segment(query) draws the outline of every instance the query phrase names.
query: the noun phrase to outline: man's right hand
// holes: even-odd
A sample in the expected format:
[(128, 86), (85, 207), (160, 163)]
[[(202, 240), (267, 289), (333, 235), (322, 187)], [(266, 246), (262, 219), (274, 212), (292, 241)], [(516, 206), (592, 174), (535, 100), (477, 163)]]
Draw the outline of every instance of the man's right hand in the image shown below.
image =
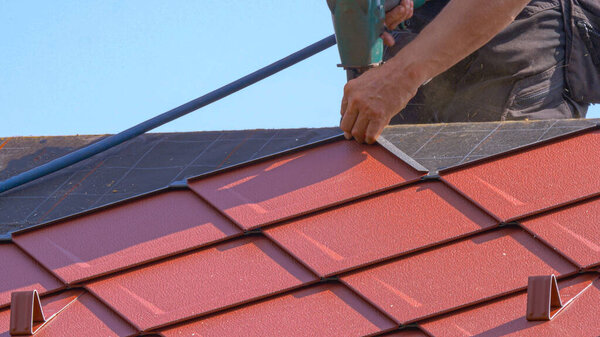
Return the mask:
[[(413, 0), (402, 0), (401, 3), (390, 11), (386, 13), (385, 22), (386, 27), (391, 30), (395, 29), (399, 24), (412, 17), (414, 8)], [(381, 36), (383, 40), (384, 44), (391, 47), (395, 44), (395, 40), (393, 36), (388, 32), (384, 32)]]

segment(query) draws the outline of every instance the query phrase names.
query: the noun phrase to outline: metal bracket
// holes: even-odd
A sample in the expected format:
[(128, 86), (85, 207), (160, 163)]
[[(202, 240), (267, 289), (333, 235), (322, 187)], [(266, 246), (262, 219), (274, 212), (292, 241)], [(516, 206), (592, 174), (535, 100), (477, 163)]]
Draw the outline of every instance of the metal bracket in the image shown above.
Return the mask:
[(440, 180), (441, 177), (440, 176), (438, 171), (432, 170), (433, 171), (429, 171), (427, 175), (421, 177), (421, 180), (424, 181), (429, 181), (433, 180), (435, 181)]
[(7, 233), (5, 234), (0, 234), (0, 243), (7, 242), (12, 242), (12, 237), (11, 233)]
[(12, 336), (31, 335), (36, 333), (47, 321), (43, 313), (40, 299), (37, 290), (27, 291), (13, 292), (11, 295), (10, 318), (10, 335)]
[(171, 183), (168, 187), (174, 189), (188, 189), (187, 180), (184, 179), (184, 180), (175, 181)]
[(588, 288), (586, 287), (564, 304), (561, 299), (557, 282), (555, 275), (553, 274), (549, 276), (532, 276), (528, 278), (527, 299), (527, 308), (526, 319), (529, 321), (550, 321), (559, 313), (563, 310), (582, 293)]

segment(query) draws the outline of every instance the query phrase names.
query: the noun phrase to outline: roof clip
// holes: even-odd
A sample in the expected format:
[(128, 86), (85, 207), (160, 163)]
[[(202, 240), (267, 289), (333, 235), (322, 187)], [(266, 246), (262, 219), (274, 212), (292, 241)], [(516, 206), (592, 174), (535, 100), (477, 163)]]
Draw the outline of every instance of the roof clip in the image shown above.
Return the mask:
[(10, 318), (10, 335), (15, 336), (30, 335), (34, 334), (47, 322), (44, 316), (38, 291), (34, 290), (32, 291), (27, 291), (13, 292), (11, 295)]
[(561, 300), (557, 282), (555, 275), (553, 274), (549, 276), (532, 276), (528, 278), (527, 299), (527, 309), (526, 318), (530, 321), (547, 321), (551, 320), (561, 311), (565, 308), (567, 303), (564, 306)]

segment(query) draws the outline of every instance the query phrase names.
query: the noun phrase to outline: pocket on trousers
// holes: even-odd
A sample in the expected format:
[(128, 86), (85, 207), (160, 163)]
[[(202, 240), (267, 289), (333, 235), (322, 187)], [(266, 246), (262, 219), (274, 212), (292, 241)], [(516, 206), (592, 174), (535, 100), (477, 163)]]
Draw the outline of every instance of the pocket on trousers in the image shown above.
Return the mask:
[(514, 116), (519, 116), (558, 106), (563, 102), (564, 80), (564, 73), (562, 69), (557, 66), (553, 67), (541, 73), (527, 77), (516, 82), (513, 87), (509, 95), (507, 102), (507, 111), (505, 115), (510, 113)]
[(600, 103), (600, 1), (596, 0), (564, 0), (567, 37), (567, 44), (566, 80), (570, 97), (577, 102), (585, 104), (594, 103)]

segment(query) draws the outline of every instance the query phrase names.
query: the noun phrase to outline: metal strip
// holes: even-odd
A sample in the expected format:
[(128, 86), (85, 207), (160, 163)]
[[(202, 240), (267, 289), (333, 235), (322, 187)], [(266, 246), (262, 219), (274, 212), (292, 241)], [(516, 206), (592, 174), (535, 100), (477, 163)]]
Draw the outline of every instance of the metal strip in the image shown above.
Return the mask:
[(416, 170), (420, 172), (428, 172), (429, 170), (423, 166), (411, 157), (405, 153), (392, 143), (382, 136), (380, 136), (377, 141), (380, 145), (396, 156), (410, 166)]

